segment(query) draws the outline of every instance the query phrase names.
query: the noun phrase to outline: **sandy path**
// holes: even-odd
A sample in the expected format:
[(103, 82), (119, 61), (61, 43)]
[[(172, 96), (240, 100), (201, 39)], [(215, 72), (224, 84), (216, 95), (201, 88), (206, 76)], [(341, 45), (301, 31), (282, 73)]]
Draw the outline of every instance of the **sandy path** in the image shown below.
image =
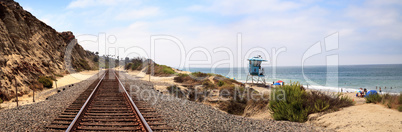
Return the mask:
[[(46, 100), (46, 98), (56, 93), (57, 93), (55, 81), (53, 84), (53, 88), (48, 89), (46, 88), (45, 88), (41, 91), (39, 91), (35, 92), (35, 102), (33, 102), (33, 96), (32, 98), (33, 93), (32, 91), (28, 91), (31, 92), (27, 94), (20, 97), (18, 97), (19, 102), (19, 106), (35, 103)], [(83, 71), (78, 73), (70, 74), (66, 75), (62, 77), (57, 77), (57, 86), (58, 88), (72, 84), (80, 82), (80, 81), (85, 80), (89, 78), (99, 72), (98, 70), (95, 70), (91, 71)], [(16, 107), (16, 102), (12, 102), (16, 99), (14, 98), (9, 101), (5, 101), (1, 104), (0, 105), (1, 108), (6, 109), (12, 108)]]
[(362, 131), (360, 132), (367, 131), (402, 131), (402, 112), (398, 112), (397, 110), (389, 109), (379, 104), (364, 104), (362, 105), (358, 105), (345, 108), (339, 111), (322, 115), (310, 122), (316, 125), (320, 126), (334, 129), (338, 131), (350, 131), (357, 132)]
[[(100, 71), (96, 70), (92, 70), (94, 71), (84, 71), (77, 73), (69, 74), (62, 77), (57, 77), (57, 86), (60, 87), (68, 85), (79, 82), (85, 80), (89, 78)], [(56, 85), (54, 82), (53, 85), (54, 89), (56, 86)]]

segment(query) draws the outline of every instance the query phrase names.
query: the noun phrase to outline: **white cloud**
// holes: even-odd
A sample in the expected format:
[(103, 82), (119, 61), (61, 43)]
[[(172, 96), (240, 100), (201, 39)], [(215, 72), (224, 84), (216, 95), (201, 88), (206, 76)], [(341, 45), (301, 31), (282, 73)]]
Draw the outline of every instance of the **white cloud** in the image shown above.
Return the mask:
[(138, 4), (141, 2), (139, 1), (122, 0), (74, 0), (76, 1), (72, 1), (67, 7), (68, 8), (83, 8), (95, 6), (113, 6), (121, 4), (128, 3), (128, 2), (132, 4)]
[(261, 13), (265, 11), (285, 11), (289, 10), (296, 9), (302, 6), (301, 4), (293, 2), (287, 1), (269, 0), (265, 1), (257, 0), (250, 0), (246, 1), (242, 0), (221, 0), (217, 1), (212, 1), (212, 4), (209, 6), (194, 5), (189, 7), (188, 10), (195, 11), (203, 11), (216, 12), (225, 15), (237, 15), (250, 14)]
[(143, 29), (147, 27), (148, 25), (148, 23), (144, 22), (136, 22), (132, 24), (128, 27), (131, 29)]
[(159, 12), (159, 8), (155, 7), (148, 7), (138, 10), (125, 11), (116, 16), (116, 19), (121, 20), (128, 20), (141, 18), (148, 17), (152, 17), (157, 15), (161, 12)]

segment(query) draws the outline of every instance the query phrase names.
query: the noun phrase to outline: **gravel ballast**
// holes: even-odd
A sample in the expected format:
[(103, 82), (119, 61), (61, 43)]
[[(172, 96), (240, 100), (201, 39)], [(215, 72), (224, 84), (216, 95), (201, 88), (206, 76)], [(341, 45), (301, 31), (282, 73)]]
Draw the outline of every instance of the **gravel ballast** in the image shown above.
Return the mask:
[(257, 120), (235, 115), (228, 114), (210, 106), (201, 103), (189, 101), (188, 100), (176, 98), (170, 95), (165, 95), (153, 89), (153, 84), (149, 82), (136, 79), (136, 78), (126, 74), (120, 74), (120, 77), (127, 90), (129, 90), (133, 98), (145, 101), (153, 106), (157, 111), (160, 114), (164, 117), (166, 123), (178, 131), (330, 131), (323, 128), (309, 125), (307, 124), (284, 121), (266, 120)]
[[(66, 86), (57, 88), (61, 90), (61, 92), (48, 97), (48, 99), (44, 101), (39, 102), (32, 104), (23, 105), (18, 108), (14, 108), (2, 110), (0, 110), (0, 131), (42, 131), (44, 127), (48, 125), (62, 112), (84, 91), (94, 82), (97, 77), (98, 79), (98, 74), (95, 75), (88, 79), (75, 84), (71, 87)], [(63, 87), (65, 90), (63, 91)]]

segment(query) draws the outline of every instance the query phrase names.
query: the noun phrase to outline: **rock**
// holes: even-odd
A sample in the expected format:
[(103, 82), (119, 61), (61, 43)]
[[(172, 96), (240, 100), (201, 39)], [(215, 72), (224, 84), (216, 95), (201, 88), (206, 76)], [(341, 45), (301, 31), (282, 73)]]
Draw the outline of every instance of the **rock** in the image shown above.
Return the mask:
[[(12, 0), (0, 0), (0, 62), (0, 83), (0, 97), (4, 100), (8, 100), (12, 97), (7, 93), (12, 89), (11, 85), (17, 85), (22, 91), (27, 90), (30, 84), (26, 82), (31, 82), (37, 79), (38, 76), (52, 76), (55, 74), (63, 74), (66, 70), (66, 65), (64, 62), (64, 55), (69, 42), (71, 42), (75, 38), (74, 34), (70, 31), (60, 33), (38, 19), (30, 13), (25, 10), (16, 2)], [(90, 67), (95, 67), (95, 66), (91, 59), (96, 55), (91, 52), (85, 51), (79, 44), (75, 44), (71, 56), (73, 69), (86, 69), (77, 61), (87, 60)], [(17, 84), (11, 83), (11, 80), (16, 80)]]

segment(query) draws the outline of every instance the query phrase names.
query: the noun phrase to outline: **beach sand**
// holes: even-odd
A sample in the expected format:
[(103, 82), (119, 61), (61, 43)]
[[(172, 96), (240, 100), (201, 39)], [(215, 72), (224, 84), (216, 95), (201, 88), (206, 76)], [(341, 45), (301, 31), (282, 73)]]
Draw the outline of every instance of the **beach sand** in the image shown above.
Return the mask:
[[(33, 96), (32, 98), (33, 92), (29, 90), (29, 93), (24, 95), (20, 97), (18, 97), (19, 105), (19, 106), (40, 102), (46, 100), (46, 98), (57, 93), (56, 89), (56, 85), (54, 81), (53, 84), (53, 88), (49, 89), (45, 88), (41, 91), (36, 91), (35, 94), (35, 102), (33, 102)], [(94, 70), (90, 71), (84, 71), (77, 73), (65, 75), (62, 77), (57, 77), (57, 87), (61, 87), (80, 82), (80, 81), (85, 80), (89, 78), (99, 72), (98, 70)], [(16, 105), (15, 98), (8, 101), (4, 101), (4, 102), (0, 104), (1, 109), (7, 109), (16, 107)]]
[(310, 115), (311, 118), (315, 118), (313, 120), (308, 122), (315, 125), (329, 128), (334, 129), (337, 131), (359, 132), (368, 131), (402, 131), (402, 112), (393, 109), (389, 109), (382, 105), (378, 104), (364, 104), (360, 105), (357, 105), (345, 108), (339, 111), (334, 112), (322, 115), (314, 114)]

